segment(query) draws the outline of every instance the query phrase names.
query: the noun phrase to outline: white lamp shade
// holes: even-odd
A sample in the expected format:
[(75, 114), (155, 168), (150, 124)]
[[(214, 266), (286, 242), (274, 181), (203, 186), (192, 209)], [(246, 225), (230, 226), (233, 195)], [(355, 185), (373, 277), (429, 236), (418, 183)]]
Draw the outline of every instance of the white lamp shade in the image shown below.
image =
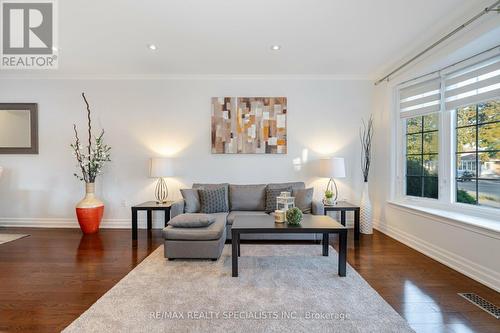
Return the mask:
[(150, 177), (154, 178), (167, 177), (173, 176), (173, 171), (172, 160), (168, 158), (151, 158), (150, 165)]
[(338, 157), (333, 157), (325, 161), (325, 166), (323, 172), (323, 176), (329, 178), (345, 178), (346, 176), (345, 167), (345, 163), (344, 158)]

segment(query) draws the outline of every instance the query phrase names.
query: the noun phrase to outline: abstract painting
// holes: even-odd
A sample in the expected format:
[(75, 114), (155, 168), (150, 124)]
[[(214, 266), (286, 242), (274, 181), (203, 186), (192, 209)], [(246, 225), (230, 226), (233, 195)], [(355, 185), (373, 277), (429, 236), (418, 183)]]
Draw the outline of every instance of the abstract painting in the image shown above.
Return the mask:
[(211, 105), (211, 151), (215, 154), (287, 154), (287, 97), (213, 97)]

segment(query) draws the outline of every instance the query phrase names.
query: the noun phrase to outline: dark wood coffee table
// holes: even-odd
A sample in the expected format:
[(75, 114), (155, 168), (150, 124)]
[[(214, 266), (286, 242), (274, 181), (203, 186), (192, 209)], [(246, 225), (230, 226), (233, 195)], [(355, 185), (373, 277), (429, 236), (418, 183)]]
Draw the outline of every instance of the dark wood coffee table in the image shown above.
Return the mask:
[(231, 228), (232, 236), (232, 277), (238, 277), (238, 258), (240, 255), (240, 234), (277, 233), (309, 233), (322, 234), (323, 238), (322, 242), (323, 246), (323, 256), (328, 256), (329, 252), (329, 233), (335, 233), (339, 234), (339, 249), (338, 272), (338, 276), (346, 276), (347, 235), (347, 228), (328, 216), (312, 215), (306, 214), (303, 218), (301, 224), (297, 226), (289, 225), (286, 223), (274, 223), (274, 216), (240, 216), (236, 217)]

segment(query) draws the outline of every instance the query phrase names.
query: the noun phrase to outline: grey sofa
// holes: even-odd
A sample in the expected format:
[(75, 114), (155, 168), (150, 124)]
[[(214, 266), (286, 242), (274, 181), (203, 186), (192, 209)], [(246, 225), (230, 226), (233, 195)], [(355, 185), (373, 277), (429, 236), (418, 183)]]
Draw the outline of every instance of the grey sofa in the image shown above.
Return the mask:
[[(193, 184), (193, 188), (197, 188), (223, 185), (227, 186), (227, 197), (229, 213), (217, 213), (217, 221), (225, 224), (225, 235), (224, 239), (231, 239), (231, 227), (236, 217), (242, 215), (268, 215), (265, 211), (266, 192), (266, 188), (280, 188), (284, 186), (290, 186), (294, 190), (305, 189), (305, 184), (302, 182), (293, 182), (289, 183), (258, 184), (246, 185), (224, 184)], [(284, 240), (319, 240), (321, 235), (309, 234), (249, 234), (242, 235), (242, 239), (273, 240), (283, 239)], [(181, 214), (185, 213), (185, 205), (184, 200), (179, 200), (174, 203), (171, 208), (171, 218)], [(324, 215), (324, 207), (321, 201), (312, 201), (311, 213), (315, 215)], [(167, 226), (166, 233), (171, 232)]]

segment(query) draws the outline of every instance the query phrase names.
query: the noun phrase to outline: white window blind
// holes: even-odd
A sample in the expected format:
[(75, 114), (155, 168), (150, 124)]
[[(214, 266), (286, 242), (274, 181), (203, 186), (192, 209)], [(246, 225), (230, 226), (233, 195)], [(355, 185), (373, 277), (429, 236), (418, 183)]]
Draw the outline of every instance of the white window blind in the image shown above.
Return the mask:
[(441, 82), (440, 78), (435, 78), (427, 81), (404, 87), (399, 89), (399, 100), (400, 118), (406, 118), (413, 117), (427, 114), (439, 111), (440, 110), (441, 96)]
[(446, 110), (452, 110), (459, 107), (482, 102), (486, 100), (500, 96), (500, 55), (489, 60), (449, 75), (445, 76), (445, 104)]

